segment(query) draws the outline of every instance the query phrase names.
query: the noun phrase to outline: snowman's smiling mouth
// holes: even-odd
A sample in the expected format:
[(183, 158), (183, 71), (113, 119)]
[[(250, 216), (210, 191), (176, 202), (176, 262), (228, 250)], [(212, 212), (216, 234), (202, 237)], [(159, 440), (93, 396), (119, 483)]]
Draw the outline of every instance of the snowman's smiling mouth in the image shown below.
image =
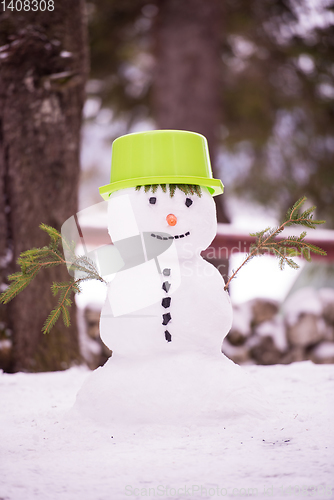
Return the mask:
[(177, 235), (173, 236), (165, 237), (162, 236), (157, 234), (151, 233), (151, 237), (154, 237), (161, 240), (176, 239), (184, 238), (185, 237), (190, 235), (190, 233), (189, 231), (184, 234)]

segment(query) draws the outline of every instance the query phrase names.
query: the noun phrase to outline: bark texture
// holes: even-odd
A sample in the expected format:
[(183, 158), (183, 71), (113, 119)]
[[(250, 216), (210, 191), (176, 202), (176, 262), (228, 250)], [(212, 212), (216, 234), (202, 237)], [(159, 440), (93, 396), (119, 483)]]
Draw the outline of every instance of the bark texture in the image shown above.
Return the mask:
[[(155, 39), (156, 65), (153, 86), (153, 96), (154, 116), (159, 128), (166, 129), (179, 129), (193, 131), (203, 134), (208, 140), (214, 175), (219, 176), (216, 172), (215, 164), (221, 119), (221, 94), (220, 53), (221, 5), (220, 0), (164, 0), (159, 3), (159, 12), (155, 28)], [(228, 222), (220, 197), (217, 201), (217, 214), (219, 222)]]
[[(87, 72), (87, 47), (84, 6), (82, 0), (56, 0), (54, 11), (34, 12), (6, 12), (1, 14), (0, 89), (0, 265), (2, 287), (7, 275), (17, 270), (16, 261), (20, 253), (27, 249), (48, 244), (48, 238), (38, 227), (43, 222), (59, 229), (64, 221), (77, 211), (77, 197), (79, 173), (79, 153), (81, 114), (84, 97), (84, 88)], [(0, 336), (12, 342), (11, 357), (6, 359), (4, 368), (9, 371), (28, 370), (38, 371), (63, 369), (79, 358), (78, 340), (74, 307), (72, 311), (71, 327), (67, 329), (60, 321), (49, 335), (43, 336), (41, 329), (48, 314), (56, 303), (49, 288), (53, 280), (63, 281), (69, 278), (66, 270), (56, 268), (40, 276), (10, 303), (0, 309)]]

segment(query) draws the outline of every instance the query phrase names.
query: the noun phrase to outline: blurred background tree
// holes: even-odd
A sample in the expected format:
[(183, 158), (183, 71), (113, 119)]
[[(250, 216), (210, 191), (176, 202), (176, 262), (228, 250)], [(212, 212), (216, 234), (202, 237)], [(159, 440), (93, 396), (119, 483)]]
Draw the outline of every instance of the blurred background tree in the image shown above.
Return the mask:
[[(208, 137), (215, 175), (221, 177), (238, 196), (259, 202), (283, 213), (295, 200), (305, 194), (318, 208), (317, 216), (325, 219), (333, 227), (334, 171), (333, 165), (334, 137), (333, 103), (334, 99), (334, 30), (333, 2), (329, 0), (296, 0), (292, 3), (285, 0), (164, 0), (155, 1), (135, 0), (98, 0), (88, 3), (93, 85), (89, 87), (92, 94), (101, 97), (103, 105), (111, 107), (115, 116), (122, 117), (128, 130), (141, 120), (152, 118), (157, 128), (177, 128), (197, 131)], [(220, 222), (228, 219), (221, 205), (217, 210)]]
[[(48, 236), (39, 229), (41, 221), (59, 230), (64, 221), (77, 211), (79, 168), (79, 153), (81, 116), (87, 72), (87, 42), (84, 7), (83, 1), (56, 0), (54, 9), (31, 11), (2, 10), (0, 36), (0, 262), (0, 283), (3, 291), (8, 275), (18, 271), (16, 261), (21, 252), (48, 243)], [(0, 306), (0, 367), (8, 371), (29, 370), (35, 371), (64, 369), (80, 358), (74, 306), (71, 312), (72, 326), (67, 329), (59, 324), (51, 335), (46, 336), (41, 333), (42, 326), (54, 304), (50, 286), (53, 281), (65, 281), (68, 277), (67, 270), (55, 268), (37, 277), (32, 284), (9, 304)], [(11, 349), (6, 349), (6, 342), (11, 345)]]

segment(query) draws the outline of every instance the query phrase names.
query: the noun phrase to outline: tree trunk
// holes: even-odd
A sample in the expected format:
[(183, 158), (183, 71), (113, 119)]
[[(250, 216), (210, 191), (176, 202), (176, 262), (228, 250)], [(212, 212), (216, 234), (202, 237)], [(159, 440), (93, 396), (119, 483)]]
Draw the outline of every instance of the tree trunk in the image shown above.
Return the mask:
[[(77, 211), (77, 197), (79, 173), (79, 150), (81, 117), (87, 68), (87, 46), (84, 7), (82, 0), (57, 0), (54, 4), (54, 10), (11, 12), (7, 10), (1, 14), (0, 91), (0, 265), (2, 288), (8, 274), (17, 271), (16, 259), (23, 250), (48, 244), (48, 237), (38, 228), (42, 222), (60, 229), (63, 222)], [(30, 370), (35, 371), (64, 369), (79, 358), (78, 339), (74, 307), (71, 314), (71, 327), (67, 328), (59, 321), (51, 333), (45, 336), (41, 333), (42, 326), (57, 299), (51, 295), (50, 286), (53, 281), (64, 281), (69, 277), (66, 269), (55, 268), (40, 276), (6, 306), (1, 306), (0, 317), (0, 338), (12, 342), (11, 355), (2, 360), (6, 371)], [(47, 6), (52, 6), (52, 2), (46, 1)]]
[[(153, 80), (152, 98), (153, 102), (154, 116), (159, 128), (188, 130), (203, 134), (208, 140), (214, 176), (220, 178), (215, 166), (221, 119), (221, 78), (220, 31), (222, 23), (221, 4), (219, 0), (162, 0), (159, 4), (159, 11), (154, 29), (156, 65)], [(224, 209), (222, 196), (216, 198), (217, 216), (219, 222), (229, 222)], [(221, 274), (228, 274), (228, 262), (220, 262), (221, 266), (225, 266), (225, 271)]]
[[(221, 8), (219, 0), (162, 0), (159, 4), (159, 10), (155, 27), (155, 46), (156, 64), (153, 82), (153, 102), (154, 116), (159, 128), (168, 129), (181, 129), (202, 133), (208, 140), (214, 175), (219, 178), (215, 166), (215, 159), (217, 152), (221, 115), (221, 77), (220, 72), (221, 64), (220, 46)], [(217, 202), (218, 221), (223, 222), (228, 221), (223, 207), (221, 197)]]

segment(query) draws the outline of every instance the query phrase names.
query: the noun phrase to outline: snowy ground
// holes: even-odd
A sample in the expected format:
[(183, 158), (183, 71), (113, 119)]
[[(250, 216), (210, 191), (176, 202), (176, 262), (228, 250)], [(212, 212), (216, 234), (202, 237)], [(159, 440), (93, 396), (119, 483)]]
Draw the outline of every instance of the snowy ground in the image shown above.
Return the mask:
[(0, 375), (0, 500), (46, 500), (50, 499), (75, 500), (116, 500), (127, 498), (203, 499), (220, 497), (233, 498), (249, 497), (266, 498), (303, 498), (310, 497), (320, 500), (334, 498), (333, 408), (334, 365), (313, 365), (310, 361), (286, 366), (251, 366), (241, 368), (260, 380), (264, 389), (280, 411), (276, 422), (245, 415), (241, 418), (227, 418), (214, 420), (209, 426), (191, 422), (186, 426), (145, 426), (141, 425), (101, 427), (87, 420), (75, 420), (69, 411), (75, 400), (76, 393), (90, 373), (85, 368), (75, 368), (57, 373)]

